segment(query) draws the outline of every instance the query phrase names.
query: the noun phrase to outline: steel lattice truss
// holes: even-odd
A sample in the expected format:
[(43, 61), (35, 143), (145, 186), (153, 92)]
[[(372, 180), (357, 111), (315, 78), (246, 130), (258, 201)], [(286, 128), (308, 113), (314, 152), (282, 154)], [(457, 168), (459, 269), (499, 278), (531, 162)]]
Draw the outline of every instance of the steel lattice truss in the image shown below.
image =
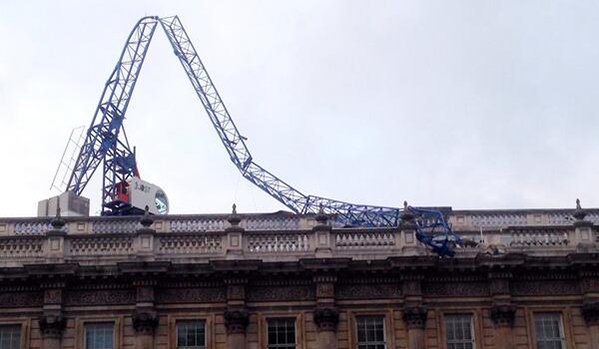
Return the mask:
[(85, 187), (101, 161), (104, 161), (103, 202), (103, 214), (114, 198), (115, 185), (127, 179), (135, 173), (135, 155), (129, 146), (126, 136), (119, 137), (127, 107), (156, 26), (159, 22), (165, 32), (191, 83), (203, 105), (231, 160), (246, 179), (253, 183), (296, 213), (316, 213), (322, 210), (326, 213), (334, 216), (336, 221), (352, 226), (397, 226), (399, 222), (399, 215), (402, 210), (398, 208), (361, 205), (310, 195), (305, 195), (254, 162), (244, 138), (239, 132), (209, 75), (178, 17), (174, 16), (165, 18), (145, 17), (140, 20), (131, 33), (115, 69), (107, 82), (84, 143), (78, 157), (67, 188), (79, 195)]

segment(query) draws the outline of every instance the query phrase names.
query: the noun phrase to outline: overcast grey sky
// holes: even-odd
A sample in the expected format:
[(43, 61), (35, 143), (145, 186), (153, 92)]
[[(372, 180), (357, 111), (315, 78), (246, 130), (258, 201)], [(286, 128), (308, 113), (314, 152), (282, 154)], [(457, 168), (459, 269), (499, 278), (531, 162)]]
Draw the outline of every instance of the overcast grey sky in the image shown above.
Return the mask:
[[(1, 1), (0, 14), (0, 177), (4, 196), (0, 203), (0, 216), (34, 216), (38, 200), (56, 194), (48, 190), (71, 128), (89, 123), (105, 82), (134, 23), (143, 15), (179, 15), (257, 162), (304, 193), (355, 202), (398, 207), (405, 200), (414, 205), (442, 205), (457, 208), (502, 208), (573, 207), (575, 198), (580, 196), (583, 206), (599, 206), (599, 121), (596, 114), (599, 92), (598, 1), (223, 1)], [(244, 180), (233, 166), (163, 33), (157, 30), (124, 122), (130, 140), (137, 148), (141, 178), (161, 186), (169, 196), (172, 213), (228, 212), (235, 201), (241, 212), (272, 211), (286, 208)], [(97, 212), (100, 199), (99, 172), (84, 192)]]

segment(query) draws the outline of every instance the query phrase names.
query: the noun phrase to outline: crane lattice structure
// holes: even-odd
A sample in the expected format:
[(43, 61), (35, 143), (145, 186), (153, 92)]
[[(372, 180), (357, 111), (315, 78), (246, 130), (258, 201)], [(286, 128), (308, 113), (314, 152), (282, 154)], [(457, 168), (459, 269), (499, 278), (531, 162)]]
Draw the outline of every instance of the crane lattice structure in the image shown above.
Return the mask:
[[(138, 77), (155, 30), (158, 24), (162, 27), (174, 51), (198, 96), (231, 160), (245, 178), (296, 213), (300, 214), (317, 213), (321, 210), (330, 215), (338, 222), (351, 226), (397, 226), (400, 221), (400, 213), (409, 208), (416, 216), (425, 214), (408, 207), (403, 209), (350, 203), (302, 193), (255, 162), (242, 136), (236, 126), (181, 22), (177, 16), (161, 18), (152, 16), (140, 19), (130, 34), (116, 66), (106, 84), (85, 139), (74, 165), (66, 189), (80, 195), (101, 163), (103, 163), (102, 215), (120, 215), (133, 213), (115, 199), (117, 186), (133, 176), (138, 176), (135, 154), (135, 150), (130, 147), (123, 125), (123, 121)], [(445, 236), (452, 230), (445, 224)], [(422, 234), (426, 235), (426, 225), (416, 224), (423, 227)]]

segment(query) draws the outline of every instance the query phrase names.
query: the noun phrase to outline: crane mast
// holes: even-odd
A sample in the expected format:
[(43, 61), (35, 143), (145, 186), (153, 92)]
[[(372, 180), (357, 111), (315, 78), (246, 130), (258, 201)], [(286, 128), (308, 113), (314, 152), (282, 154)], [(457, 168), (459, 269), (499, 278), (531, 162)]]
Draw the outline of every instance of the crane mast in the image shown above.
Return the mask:
[(140, 19), (130, 34), (116, 66), (106, 84), (74, 166), (66, 189), (80, 195), (101, 162), (103, 163), (102, 215), (138, 214), (118, 199), (118, 192), (131, 176), (139, 177), (134, 151), (130, 146), (123, 127), (123, 120), (148, 49), (157, 25), (162, 27), (173, 49), (174, 53), (179, 60), (231, 160), (245, 178), (296, 213), (303, 214), (320, 212), (331, 215), (336, 221), (349, 226), (397, 226), (400, 222), (400, 214), (415, 223), (417, 239), (442, 255), (454, 255), (449, 242), (460, 244), (462, 240), (453, 233), (443, 214), (439, 210), (416, 208), (406, 205), (401, 208), (356, 204), (302, 193), (255, 162), (242, 135), (237, 128), (178, 16), (160, 18), (152, 16)]

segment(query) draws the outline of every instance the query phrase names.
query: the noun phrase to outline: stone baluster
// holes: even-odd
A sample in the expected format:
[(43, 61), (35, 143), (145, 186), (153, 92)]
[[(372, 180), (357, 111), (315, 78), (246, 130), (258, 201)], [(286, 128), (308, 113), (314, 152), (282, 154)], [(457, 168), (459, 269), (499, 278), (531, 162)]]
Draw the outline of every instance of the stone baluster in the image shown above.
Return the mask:
[(245, 308), (245, 292), (248, 279), (241, 277), (236, 277), (234, 278), (225, 278), (224, 281), (227, 287), (227, 309), (224, 314), (225, 325), (227, 334), (227, 348), (245, 349), (247, 344), (246, 335), (247, 327), (249, 323), (249, 315)]
[(334, 289), (336, 280), (336, 276), (332, 275), (323, 274), (315, 276), (313, 280), (316, 286), (316, 298), (317, 304), (313, 314), (313, 319), (318, 329), (317, 340), (317, 349), (337, 349), (337, 338), (336, 334), (339, 317), (339, 312), (335, 305), (335, 300)]
[(494, 334), (495, 342), (498, 349), (510, 349), (514, 347), (513, 342), (513, 328), (516, 310), (516, 306), (511, 301), (509, 282), (512, 273), (506, 272), (492, 272), (488, 274), (493, 302), (490, 311), (490, 317), (495, 325)]
[(403, 319), (407, 327), (408, 343), (408, 349), (419, 349), (425, 347), (425, 333), (427, 314), (427, 308), (424, 306), (421, 285), (422, 275), (404, 275), (402, 278), (402, 292), (404, 296)]
[(136, 288), (136, 307), (132, 315), (132, 324), (136, 334), (135, 339), (135, 349), (154, 349), (154, 336), (159, 320), (154, 306), (155, 298), (154, 288), (156, 284), (156, 281), (152, 279), (138, 279), (133, 283)]
[(42, 348), (47, 349), (60, 349), (61, 347), (62, 335), (66, 325), (66, 320), (63, 316), (63, 311), (62, 307), (63, 299), (63, 291), (65, 287), (65, 283), (61, 282), (57, 282), (53, 283), (42, 283), (41, 287), (44, 293), (43, 315), (38, 319), (42, 340)]

